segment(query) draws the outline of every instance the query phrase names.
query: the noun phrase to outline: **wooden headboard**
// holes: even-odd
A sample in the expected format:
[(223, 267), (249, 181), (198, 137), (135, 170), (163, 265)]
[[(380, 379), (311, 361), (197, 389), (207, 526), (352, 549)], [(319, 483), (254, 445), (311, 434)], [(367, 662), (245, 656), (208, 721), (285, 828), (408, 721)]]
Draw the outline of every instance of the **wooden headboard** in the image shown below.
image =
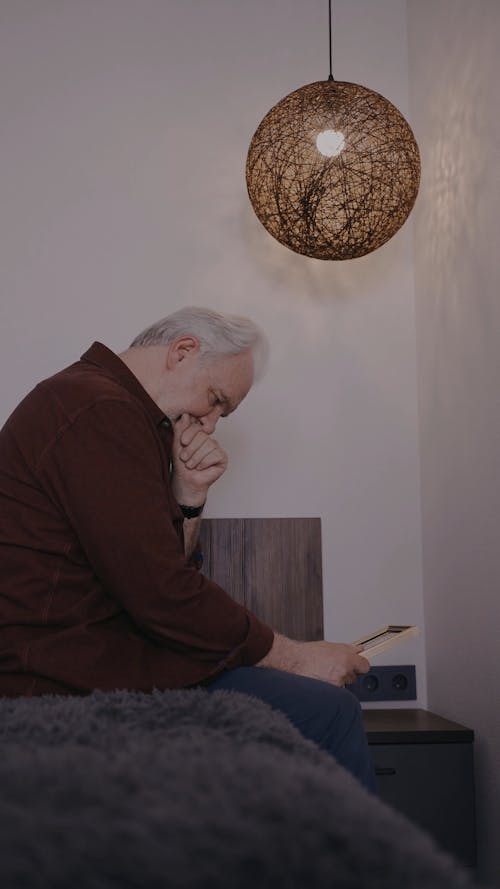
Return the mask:
[(200, 540), (203, 553), (203, 572), (219, 584), (237, 601), (244, 605), (276, 630), (294, 639), (307, 640), (323, 640), (322, 564), (321, 557), (321, 520), (317, 518), (234, 518), (230, 519), (204, 519), (201, 524)]

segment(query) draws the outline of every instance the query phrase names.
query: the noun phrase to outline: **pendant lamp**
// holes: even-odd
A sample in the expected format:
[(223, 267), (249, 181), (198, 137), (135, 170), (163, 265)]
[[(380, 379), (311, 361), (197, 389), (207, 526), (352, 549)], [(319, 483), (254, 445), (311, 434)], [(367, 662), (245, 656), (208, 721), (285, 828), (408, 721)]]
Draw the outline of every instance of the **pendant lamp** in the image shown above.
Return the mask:
[(292, 92), (276, 104), (261, 121), (251, 141), (246, 163), (246, 180), (249, 197), (257, 216), (269, 233), (281, 243), (297, 253), (324, 260), (342, 260), (360, 257), (373, 251), (390, 239), (404, 223), (414, 205), (420, 181), (420, 155), (412, 130), (402, 114), (383, 96), (359, 84), (334, 80), (332, 73), (331, 0), (329, 1), (330, 71), (328, 80), (311, 83)]

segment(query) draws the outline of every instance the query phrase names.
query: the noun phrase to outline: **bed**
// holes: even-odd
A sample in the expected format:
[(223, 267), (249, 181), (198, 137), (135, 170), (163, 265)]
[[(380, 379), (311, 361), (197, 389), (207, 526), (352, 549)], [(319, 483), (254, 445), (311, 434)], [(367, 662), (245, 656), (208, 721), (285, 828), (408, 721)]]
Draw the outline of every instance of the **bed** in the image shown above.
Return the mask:
[(299, 734), (284, 716), (257, 699), (233, 692), (197, 689), (146, 694), (130, 692), (95, 692), (85, 697), (44, 696), (36, 699), (0, 699), (0, 828), (0, 884), (7, 889), (209, 889), (415, 889), (460, 889), (474, 885), (471, 878), (424, 834), (365, 790), (333, 759)]
[[(329, 889), (463, 889), (473, 886), (473, 877), (435, 846), (431, 839), (360, 786), (333, 758), (305, 739), (284, 716), (256, 698), (233, 692), (198, 689), (144, 693), (125, 691), (96, 692), (80, 698), (51, 695), (30, 699), (0, 699), (0, 885), (6, 889)], [(323, 638), (321, 583), (321, 535), (319, 519), (220, 520), (205, 521), (202, 540), (205, 551), (205, 570), (272, 625), (296, 639)]]

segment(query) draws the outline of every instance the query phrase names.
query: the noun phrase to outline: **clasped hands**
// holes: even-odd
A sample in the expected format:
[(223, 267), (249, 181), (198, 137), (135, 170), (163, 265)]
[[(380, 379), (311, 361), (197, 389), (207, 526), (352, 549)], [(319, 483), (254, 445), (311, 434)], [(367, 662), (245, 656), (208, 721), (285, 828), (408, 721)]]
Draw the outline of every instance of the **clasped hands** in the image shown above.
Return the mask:
[(228, 460), (227, 454), (220, 446), (217, 441), (206, 432), (200, 422), (189, 414), (183, 413), (173, 424), (174, 437), (173, 446), (173, 468), (172, 485), (174, 495), (178, 503), (191, 506), (201, 506), (205, 501), (209, 487), (223, 474), (227, 466)]

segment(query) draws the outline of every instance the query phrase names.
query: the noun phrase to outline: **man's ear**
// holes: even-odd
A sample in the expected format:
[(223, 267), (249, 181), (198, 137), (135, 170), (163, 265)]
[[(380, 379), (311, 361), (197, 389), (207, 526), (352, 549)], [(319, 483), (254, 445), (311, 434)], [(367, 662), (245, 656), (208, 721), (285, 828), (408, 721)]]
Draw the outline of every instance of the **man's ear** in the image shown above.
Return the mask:
[(200, 348), (200, 344), (198, 339), (193, 336), (186, 335), (179, 338), (169, 345), (166, 358), (166, 365), (167, 369), (172, 370), (188, 357), (198, 355)]

